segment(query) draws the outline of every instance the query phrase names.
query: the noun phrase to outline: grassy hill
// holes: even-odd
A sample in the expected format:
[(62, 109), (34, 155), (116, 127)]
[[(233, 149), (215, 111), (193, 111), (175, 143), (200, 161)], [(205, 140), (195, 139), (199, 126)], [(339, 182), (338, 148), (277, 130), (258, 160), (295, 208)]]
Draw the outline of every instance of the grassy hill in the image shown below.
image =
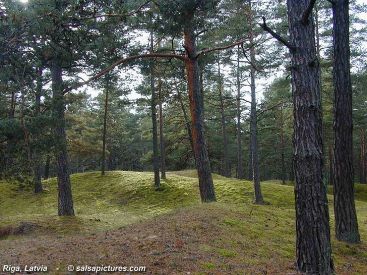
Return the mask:
[[(16, 228), (25, 222), (35, 225), (35, 229), (27, 234), (3, 236), (0, 242), (0, 259), (14, 263), (25, 261), (42, 264), (47, 263), (61, 274), (67, 264), (97, 264), (120, 264), (122, 259), (129, 259), (138, 264), (147, 266), (149, 274), (187, 273), (196, 274), (228, 274), (259, 273), (282, 274), (293, 271), (295, 232), (293, 187), (280, 184), (276, 181), (263, 182), (262, 186), (263, 194), (268, 205), (257, 206), (252, 204), (253, 193), (251, 183), (214, 175), (214, 180), (218, 202), (209, 204), (200, 204), (197, 178), (195, 171), (169, 172), (166, 180), (162, 182), (162, 191), (155, 191), (152, 185), (153, 174), (140, 172), (109, 172), (103, 177), (97, 172), (72, 175), (74, 203), (76, 217), (57, 217), (57, 186), (55, 178), (43, 182), (46, 190), (43, 194), (34, 195), (31, 190), (17, 190), (17, 186), (7, 183), (0, 183), (0, 228)], [(333, 254), (338, 273), (343, 274), (367, 274), (367, 186), (357, 185), (356, 200), (362, 243), (357, 245), (348, 245), (335, 240), (333, 230), (332, 196), (329, 196), (333, 242)], [(71, 243), (79, 248), (75, 251), (69, 247)]]

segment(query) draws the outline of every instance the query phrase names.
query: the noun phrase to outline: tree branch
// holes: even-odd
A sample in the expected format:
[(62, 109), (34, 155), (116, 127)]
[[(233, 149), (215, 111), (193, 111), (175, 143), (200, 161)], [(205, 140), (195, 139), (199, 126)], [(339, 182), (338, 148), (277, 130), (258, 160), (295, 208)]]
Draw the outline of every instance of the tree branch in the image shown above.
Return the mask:
[(232, 48), (236, 46), (244, 43), (246, 41), (243, 39), (241, 40), (236, 42), (225, 46), (213, 48), (204, 49), (198, 52), (196, 56), (197, 59), (200, 55), (208, 53), (215, 51), (218, 51), (227, 49)]
[(259, 69), (248, 57), (244, 48), (243, 43), (241, 45), (242, 51), (245, 57), (248, 62), (255, 70), (259, 72), (263, 72), (263, 70)]
[(304, 12), (302, 16), (301, 21), (303, 25), (307, 25), (309, 22), (309, 18), (312, 12), (314, 6), (316, 2), (316, 0), (310, 0), (310, 2), (308, 6)]
[(296, 49), (297, 48), (285, 39), (280, 36), (279, 34), (275, 33), (272, 29), (267, 26), (265, 17), (263, 15), (262, 20), (263, 18), (263, 23), (261, 24), (259, 24), (262, 29), (267, 32), (271, 35), (277, 40), (287, 47), (290, 51), (295, 51)]
[(158, 53), (148, 53), (150, 54), (145, 54), (130, 56), (119, 60), (114, 63), (88, 79), (71, 87), (64, 89), (64, 93), (66, 93), (72, 90), (77, 89), (90, 83), (98, 79), (108, 73), (116, 67), (122, 64), (126, 64), (126, 63), (140, 59), (159, 58), (175, 58), (184, 61), (186, 60), (186, 57), (181, 55), (174, 54)]

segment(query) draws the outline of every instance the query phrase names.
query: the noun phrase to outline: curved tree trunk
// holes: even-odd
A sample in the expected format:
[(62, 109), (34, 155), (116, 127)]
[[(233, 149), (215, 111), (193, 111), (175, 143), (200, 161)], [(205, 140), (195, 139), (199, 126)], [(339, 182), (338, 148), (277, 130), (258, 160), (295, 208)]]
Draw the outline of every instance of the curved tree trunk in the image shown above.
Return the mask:
[(294, 115), (294, 134), (293, 139), (294, 151), (295, 194), (296, 206), (296, 246), (297, 260), (296, 264), (299, 271), (311, 274), (333, 274), (333, 265), (331, 253), (329, 216), (326, 192), (326, 187), (323, 183), (322, 171), (323, 167), (322, 122), (320, 83), (320, 71), (315, 44), (314, 25), (312, 18), (306, 23), (301, 23), (300, 19), (310, 4), (310, 0), (287, 0), (289, 27), (291, 42), (295, 49), (291, 50), (292, 76)]
[(57, 166), (58, 192), (58, 215), (61, 216), (74, 215), (73, 203), (71, 185), (69, 170), (69, 165), (67, 149), (67, 142), (65, 128), (65, 107), (63, 91), (63, 86), (61, 62), (58, 57), (54, 57), (51, 67), (52, 86), (53, 96), (53, 114), (55, 121), (54, 135), (55, 137), (55, 154)]
[(206, 143), (204, 133), (203, 104), (202, 91), (200, 90), (199, 67), (196, 52), (196, 48), (195, 37), (192, 24), (192, 19), (188, 18), (184, 30), (184, 43), (187, 54), (187, 57), (185, 63), (188, 85), (190, 104), (190, 109), (192, 121), (192, 134), (195, 157), (199, 180), (199, 188), (202, 202), (207, 202), (216, 201), (214, 187)]
[(360, 241), (357, 218), (354, 199), (354, 182), (353, 159), (353, 133), (352, 110), (352, 87), (350, 73), (350, 58), (349, 35), (349, 0), (335, 0), (332, 5), (333, 11), (333, 29), (334, 49), (333, 68), (334, 90), (334, 129), (335, 133), (334, 146), (334, 156), (333, 167), (335, 230), (337, 239), (343, 241), (352, 243), (356, 243)]

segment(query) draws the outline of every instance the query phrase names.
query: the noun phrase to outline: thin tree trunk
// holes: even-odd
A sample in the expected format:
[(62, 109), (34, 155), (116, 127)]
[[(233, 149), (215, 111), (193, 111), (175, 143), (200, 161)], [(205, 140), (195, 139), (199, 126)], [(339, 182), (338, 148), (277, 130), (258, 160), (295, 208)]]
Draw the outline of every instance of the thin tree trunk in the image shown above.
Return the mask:
[[(157, 191), (160, 187), (159, 162), (158, 138), (157, 123), (157, 111), (156, 109), (157, 103), (155, 87), (154, 69), (154, 65), (153, 61), (151, 61), (150, 66), (150, 77), (151, 94), (152, 92), (151, 99), (151, 107), (152, 123), (153, 145), (153, 159), (154, 181), (154, 185)], [(154, 40), (153, 36), (153, 32), (151, 32), (150, 43), (150, 49), (152, 53), (154, 51), (153, 46)]]
[(237, 53), (237, 68), (236, 72), (237, 88), (237, 99), (236, 97), (237, 104), (236, 108), (237, 114), (237, 178), (242, 179), (244, 178), (243, 156), (243, 155), (241, 127), (241, 92), (240, 71), (240, 46), (238, 46)]
[(104, 110), (103, 132), (102, 141), (102, 157), (101, 174), (102, 176), (105, 175), (106, 157), (106, 148), (107, 128), (107, 122), (109, 98), (109, 89), (110, 89), (108, 81), (110, 80), (106, 79), (105, 95)]
[(164, 130), (164, 125), (163, 106), (162, 83), (161, 79), (159, 79), (158, 82), (159, 102), (159, 120), (160, 140), (160, 155), (161, 173), (161, 177), (162, 179), (166, 179), (166, 158), (165, 149)]
[(48, 179), (49, 178), (50, 164), (50, 156), (48, 155), (47, 154), (46, 159), (44, 170), (44, 179)]
[[(37, 193), (41, 193), (43, 190), (41, 179), (41, 155), (38, 148), (34, 148), (33, 153), (32, 151), (33, 167), (33, 172), (34, 192)], [(43, 84), (42, 83), (42, 67), (38, 68), (37, 84), (35, 98), (35, 117), (39, 116), (40, 112), (42, 89)]]
[(329, 178), (329, 183), (330, 185), (334, 185), (333, 180), (333, 158), (334, 160), (333, 153), (333, 146), (329, 146), (329, 175), (330, 173)]
[(334, 175), (334, 206), (336, 239), (351, 243), (356, 243), (360, 241), (356, 211), (354, 199), (354, 182), (353, 159), (353, 136), (352, 105), (352, 87), (350, 73), (350, 58), (349, 35), (349, 0), (335, 0), (332, 5), (333, 13), (333, 41), (334, 48), (333, 69), (334, 91), (334, 129), (335, 133), (334, 146), (333, 177)]
[[(250, 134), (248, 146), (248, 181), (253, 180), (253, 176), (252, 159), (252, 152), (251, 135), (251, 131), (250, 129)], [(251, 129), (251, 126), (250, 127)]]
[(222, 133), (223, 147), (222, 168), (222, 175), (226, 177), (230, 177), (231, 173), (229, 165), (228, 154), (228, 140), (226, 126), (226, 120), (224, 111), (225, 107), (224, 108), (223, 89), (223, 83), (222, 74), (221, 74), (219, 58), (218, 59), (218, 79), (219, 77), (218, 84), (219, 97), (220, 105), (221, 123)]
[(184, 43), (187, 54), (187, 58), (185, 61), (186, 72), (187, 76), (190, 105), (190, 109), (192, 121), (192, 133), (195, 157), (199, 180), (199, 188), (202, 202), (207, 202), (216, 201), (213, 180), (212, 178), (210, 164), (204, 132), (203, 105), (202, 91), (200, 90), (199, 69), (196, 51), (195, 35), (193, 28), (193, 17), (187, 19), (184, 28)]
[[(251, 88), (251, 113), (250, 130), (251, 142), (252, 165), (254, 192), (254, 204), (264, 204), (260, 183), (259, 167), (258, 152), (257, 129), (257, 113), (256, 106), (257, 104), (256, 99), (255, 68), (251, 65), (250, 76), (251, 80), (250, 84)], [(250, 13), (249, 19), (251, 27), (249, 34), (250, 45), (254, 43), (253, 30), (253, 18), (252, 12), (251, 1), (249, 0), (248, 3), (249, 3)], [(256, 64), (255, 52), (255, 48), (251, 46), (250, 53), (250, 58), (251, 64)]]
[(331, 254), (329, 216), (326, 193), (326, 187), (323, 183), (323, 167), (322, 121), (320, 82), (320, 71), (315, 44), (314, 23), (311, 15), (306, 24), (301, 23), (300, 19), (309, 6), (310, 0), (287, 0), (290, 40), (295, 49), (290, 51), (291, 57), (294, 116), (294, 134), (293, 138), (294, 148), (294, 160), (296, 215), (296, 266), (299, 271), (311, 274), (333, 274), (333, 263)]
[(367, 171), (366, 146), (366, 133), (364, 129), (361, 129), (360, 132), (360, 183), (362, 184), (366, 184), (367, 182)]
[[(177, 94), (180, 105), (183, 113), (185, 124), (186, 130), (187, 130), (190, 143), (192, 151), (194, 152), (193, 140), (192, 135), (191, 127), (189, 118), (187, 113), (183, 102), (182, 97), (180, 90), (176, 86), (177, 92)], [(194, 155), (194, 159), (196, 159), (195, 154)]]
[(280, 138), (281, 156), (281, 179), (283, 184), (285, 184), (286, 178), (285, 158), (285, 149), (284, 130), (284, 119), (283, 110), (283, 106), (282, 104), (280, 111), (281, 112), (280, 117)]
[(65, 107), (63, 91), (63, 86), (61, 62), (58, 56), (52, 60), (51, 71), (52, 82), (53, 100), (53, 114), (55, 122), (54, 134), (55, 140), (55, 154), (57, 166), (58, 192), (58, 216), (73, 216), (74, 214), (71, 184), (69, 172), (69, 163), (67, 149), (67, 142), (65, 128)]

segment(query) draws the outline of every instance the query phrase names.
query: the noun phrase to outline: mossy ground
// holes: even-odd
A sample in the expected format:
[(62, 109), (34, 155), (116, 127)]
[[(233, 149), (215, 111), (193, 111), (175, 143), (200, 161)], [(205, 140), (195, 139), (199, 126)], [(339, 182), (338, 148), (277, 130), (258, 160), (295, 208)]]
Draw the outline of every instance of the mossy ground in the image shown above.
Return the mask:
[[(182, 254), (195, 250), (199, 253), (191, 270), (199, 274), (243, 274), (243, 269), (246, 274), (267, 272), (272, 274), (292, 271), (295, 254), (294, 241), (295, 243), (294, 201), (293, 186), (282, 185), (277, 181), (262, 182), (262, 189), (267, 205), (252, 205), (253, 190), (251, 182), (225, 178), (214, 174), (214, 179), (218, 203), (201, 204), (198, 192), (198, 183), (195, 171), (168, 172), (167, 180), (162, 181), (162, 191), (155, 191), (152, 184), (153, 174), (140, 172), (109, 172), (103, 177), (97, 172), (72, 175), (72, 182), (76, 217), (61, 218), (57, 216), (57, 186), (55, 178), (45, 181), (44, 185), (47, 191), (39, 195), (34, 195), (31, 190), (18, 191), (16, 185), (0, 183), (0, 218), (3, 226), (14, 226), (23, 221), (36, 222), (42, 229), (27, 236), (11, 236), (6, 240), (0, 241), (0, 249), (5, 257), (6, 250), (14, 240), (22, 250), (20, 242), (28, 239), (64, 237), (70, 236), (79, 240), (107, 232), (117, 232), (139, 228), (138, 232), (147, 232), (153, 234), (151, 228), (163, 223), (161, 231), (167, 229), (167, 240), (173, 234), (178, 230), (183, 231), (182, 235), (192, 236), (183, 242), (189, 249)], [(350, 245), (335, 240), (333, 230), (334, 224), (332, 206), (332, 196), (329, 196), (334, 261), (338, 272), (344, 274), (367, 274), (367, 186), (356, 185), (356, 201), (362, 244)], [(80, 261), (94, 257), (89, 255), (78, 255)], [(167, 270), (175, 270), (181, 264), (176, 262), (177, 266)], [(61, 259), (58, 264), (68, 262)], [(172, 258), (166, 265), (172, 265)], [(179, 229), (177, 224), (182, 221)], [(34, 252), (29, 255), (37, 256)], [(162, 234), (159, 230), (156, 235)]]

